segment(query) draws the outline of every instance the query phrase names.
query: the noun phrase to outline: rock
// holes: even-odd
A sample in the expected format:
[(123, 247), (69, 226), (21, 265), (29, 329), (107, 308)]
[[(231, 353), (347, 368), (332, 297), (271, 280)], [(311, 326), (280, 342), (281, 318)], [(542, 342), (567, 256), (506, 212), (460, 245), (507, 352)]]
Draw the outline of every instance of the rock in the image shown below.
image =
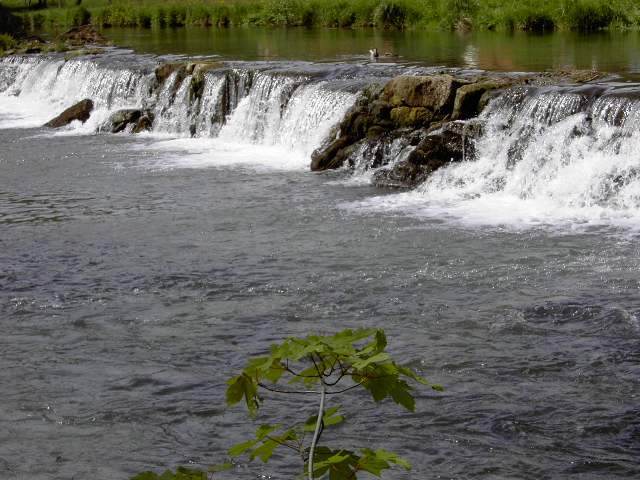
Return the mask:
[(110, 128), (111, 133), (118, 133), (126, 129), (128, 125), (132, 124), (137, 123), (143, 114), (141, 110), (135, 109), (125, 109), (114, 112), (109, 118)]
[(162, 85), (165, 81), (173, 72), (178, 71), (178, 75), (184, 77), (187, 73), (187, 65), (184, 63), (174, 62), (172, 63), (164, 63), (158, 66), (155, 70), (155, 74), (158, 84)]
[(387, 130), (387, 129), (382, 126), (378, 125), (373, 125), (375, 126), (370, 127), (367, 132), (367, 137), (370, 138), (375, 138), (380, 136), (384, 134)]
[(94, 55), (98, 55), (104, 53), (104, 50), (100, 48), (91, 48), (87, 49), (84, 48), (76, 50), (68, 51), (63, 58), (67, 61), (83, 56)]
[(392, 79), (385, 87), (381, 97), (395, 106), (422, 107), (426, 108), (438, 116), (444, 116), (452, 110), (456, 90), (464, 83), (448, 74), (426, 76), (399, 76)]
[(84, 123), (88, 120), (95, 104), (89, 99), (85, 99), (72, 106), (64, 111), (59, 115), (45, 124), (44, 127), (55, 128), (59, 128), (68, 125), (73, 121), (78, 120)]
[[(373, 175), (373, 184), (380, 187), (395, 188), (412, 188), (423, 182), (436, 170), (450, 163), (472, 158), (475, 152), (473, 139), (479, 135), (480, 129), (480, 124), (471, 122), (446, 122), (438, 129), (424, 136), (406, 160), (398, 163), (389, 168), (380, 169)], [(414, 140), (410, 138), (410, 143)]]
[(200, 98), (202, 95), (205, 83), (205, 75), (208, 71), (222, 68), (224, 65), (219, 62), (209, 62), (205, 63), (190, 64), (186, 67), (186, 72), (192, 75), (190, 87), (190, 98)]
[(59, 36), (57, 40), (61, 42), (67, 42), (75, 46), (89, 44), (106, 44), (107, 42), (106, 38), (101, 35), (96, 29), (89, 25), (84, 25), (82, 26), (74, 27), (68, 30)]
[(147, 115), (143, 115), (145, 116), (140, 117), (132, 131), (132, 133), (136, 134), (140, 133), (144, 131), (151, 131), (153, 121), (151, 116)]
[(373, 116), (377, 119), (386, 120), (390, 119), (390, 113), (393, 107), (390, 103), (378, 100), (375, 100), (370, 105), (369, 110)]
[(425, 107), (403, 107), (392, 108), (390, 115), (391, 119), (397, 127), (408, 127), (413, 126), (418, 127), (427, 125), (433, 119), (433, 113)]
[(312, 171), (318, 171), (337, 168), (341, 167), (345, 158), (338, 155), (341, 150), (350, 145), (351, 141), (347, 136), (341, 136), (325, 147), (321, 147), (312, 153), (312, 159), (310, 167)]
[(505, 88), (509, 86), (509, 82), (503, 81), (484, 81), (480, 82), (464, 85), (457, 90), (453, 107), (452, 120), (462, 120), (471, 118), (477, 116), (486, 104), (486, 102), (482, 102), (482, 98), (487, 92), (501, 88)]
[(408, 159), (411, 163), (418, 165), (426, 165), (430, 167), (431, 171), (435, 170), (446, 163), (459, 161), (472, 158), (475, 153), (475, 145), (473, 141), (479, 134), (480, 130), (480, 123), (449, 122), (444, 124), (441, 128), (430, 133), (417, 145), (415, 150), (411, 154)]
[(425, 181), (431, 172), (428, 167), (411, 163), (407, 161), (402, 161), (390, 168), (380, 169), (373, 174), (372, 184), (378, 187), (393, 188), (412, 188)]

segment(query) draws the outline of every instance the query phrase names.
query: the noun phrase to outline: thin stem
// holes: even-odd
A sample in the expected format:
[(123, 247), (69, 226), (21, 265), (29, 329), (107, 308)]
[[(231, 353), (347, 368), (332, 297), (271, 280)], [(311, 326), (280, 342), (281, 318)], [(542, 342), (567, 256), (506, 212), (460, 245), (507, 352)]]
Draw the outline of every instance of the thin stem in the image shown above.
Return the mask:
[(323, 423), (324, 406), (326, 394), (326, 389), (324, 383), (321, 382), (321, 392), (320, 401), (316, 425), (313, 438), (311, 443), (308, 464), (308, 480), (314, 480), (314, 456), (317, 443), (320, 435), (321, 427)]
[(320, 392), (312, 390), (281, 390), (270, 387), (263, 383), (259, 382), (258, 381), (258, 385), (263, 388), (269, 391), (277, 393), (292, 394), (316, 394), (320, 393)]
[(318, 377), (321, 379), (323, 375), (320, 370), (313, 356), (313, 354), (311, 354), (310, 357), (318, 374)]
[(360, 382), (353, 385), (342, 390), (336, 391), (327, 392), (327, 394), (338, 394), (343, 393), (352, 389), (354, 389), (362, 385), (363, 382)]
[(277, 443), (282, 446), (286, 447), (293, 450), (297, 452), (299, 451), (299, 449), (290, 444), (286, 442), (281, 441), (278, 439), (268, 435), (264, 438), (267, 438)]

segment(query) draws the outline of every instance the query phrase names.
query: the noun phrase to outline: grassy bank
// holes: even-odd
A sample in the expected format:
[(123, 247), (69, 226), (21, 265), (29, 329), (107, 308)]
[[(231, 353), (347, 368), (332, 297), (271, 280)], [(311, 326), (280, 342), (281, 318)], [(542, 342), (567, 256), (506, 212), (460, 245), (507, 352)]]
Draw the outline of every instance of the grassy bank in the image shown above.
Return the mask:
[(157, 28), (191, 26), (229, 26), (250, 25), (269, 26), (346, 27), (366, 27), (385, 28), (508, 30), (539, 31), (563, 30), (594, 31), (604, 29), (620, 30), (640, 28), (640, 3), (636, 0), (183, 0), (39, 0), (4, 0), (4, 4), (23, 17), (27, 26), (34, 30), (42, 28), (64, 28), (89, 22), (100, 27), (128, 27)]

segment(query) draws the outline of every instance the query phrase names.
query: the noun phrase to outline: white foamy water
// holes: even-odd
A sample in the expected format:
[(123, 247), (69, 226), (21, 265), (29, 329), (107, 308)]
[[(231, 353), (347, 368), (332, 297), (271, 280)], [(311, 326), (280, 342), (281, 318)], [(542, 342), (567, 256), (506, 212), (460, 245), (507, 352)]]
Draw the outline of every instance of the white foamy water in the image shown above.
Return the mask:
[(167, 167), (203, 168), (209, 166), (242, 165), (266, 166), (277, 169), (299, 169), (308, 167), (310, 156), (353, 104), (357, 95), (333, 89), (326, 82), (318, 82), (303, 76), (245, 70), (211, 71), (196, 80), (202, 81), (201, 93), (195, 94), (196, 75), (174, 71), (162, 85), (156, 86), (153, 74), (119, 65), (113, 67), (85, 59), (67, 61), (49, 57), (20, 57), (0, 62), (0, 128), (31, 128), (40, 126), (68, 107), (87, 97), (94, 101), (95, 108), (86, 124), (75, 122), (61, 129), (47, 133), (53, 135), (87, 135), (100, 131), (114, 111), (124, 108), (151, 108), (154, 118), (151, 134), (158, 142), (142, 142), (145, 147), (162, 153), (160, 163)]
[(149, 89), (151, 79), (138, 71), (125, 68), (110, 68), (92, 61), (80, 60), (65, 61), (57, 57), (11, 57), (0, 63), (0, 128), (30, 128), (42, 125), (65, 109), (88, 97), (94, 101), (97, 115), (81, 128), (80, 133), (85, 133), (96, 130), (99, 122), (108, 117), (108, 113), (123, 108), (139, 107), (145, 94)]
[(545, 92), (516, 101), (497, 100), (484, 114), (485, 130), (476, 143), (476, 159), (452, 165), (438, 170), (423, 184), (413, 191), (377, 197), (346, 206), (357, 210), (404, 212), (411, 215), (447, 219), (472, 225), (488, 225), (520, 228), (541, 225), (551, 225), (571, 229), (592, 225), (620, 225), (630, 228), (640, 228), (640, 127), (637, 118), (640, 103), (636, 100), (605, 96), (594, 100), (572, 93)]

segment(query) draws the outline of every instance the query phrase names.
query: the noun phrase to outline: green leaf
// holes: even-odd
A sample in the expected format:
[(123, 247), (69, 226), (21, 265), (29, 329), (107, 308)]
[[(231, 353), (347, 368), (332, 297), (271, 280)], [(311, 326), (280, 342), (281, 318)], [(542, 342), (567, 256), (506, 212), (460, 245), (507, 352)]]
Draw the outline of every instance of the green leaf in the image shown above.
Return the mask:
[(428, 381), (424, 378), (421, 376), (417, 374), (412, 370), (406, 367), (398, 366), (398, 370), (401, 374), (418, 382), (424, 385), (428, 385)]
[(267, 424), (260, 426), (256, 431), (256, 439), (261, 440), (274, 431), (280, 428), (282, 426), (279, 424)]
[[(336, 414), (341, 406), (335, 406), (325, 410), (323, 417), (324, 426), (327, 427), (341, 423), (344, 421), (344, 417)], [(306, 432), (313, 432), (315, 429), (317, 421), (317, 415), (313, 415), (307, 419), (302, 429)]]
[(360, 361), (353, 364), (353, 368), (361, 370), (374, 363), (381, 363), (389, 360), (390, 356), (387, 352), (380, 352), (379, 353)]
[(251, 453), (250, 457), (251, 461), (257, 457), (261, 459), (266, 464), (270, 458), (273, 454), (275, 450), (280, 444), (271, 439), (266, 439), (268, 440), (264, 440), (261, 446), (257, 448)]
[(226, 471), (231, 469), (235, 466), (231, 463), (226, 463), (213, 465), (209, 466), (208, 471), (212, 473), (216, 473)]
[(411, 470), (411, 465), (408, 461), (394, 453), (383, 449), (379, 449), (374, 452), (376, 457), (387, 462), (395, 464), (400, 466), (407, 470)]
[(409, 391), (410, 387), (406, 383), (402, 381), (397, 381), (393, 387), (390, 391), (391, 396), (394, 401), (398, 404), (404, 407), (411, 412), (415, 412), (415, 400), (413, 396)]
[(175, 472), (168, 470), (159, 475), (150, 471), (140, 473), (131, 478), (131, 480), (207, 480), (207, 474), (203, 471), (195, 469), (190, 469), (183, 467), (178, 467)]
[(242, 400), (244, 394), (244, 390), (242, 377), (241, 375), (232, 378), (227, 381), (228, 387), (226, 393), (226, 401), (229, 406), (236, 404)]
[(434, 390), (440, 392), (444, 392), (444, 390), (445, 390), (443, 386), (438, 384), (434, 384), (430, 387)]
[(227, 404), (231, 406), (239, 402), (244, 397), (250, 416), (254, 417), (259, 406), (259, 398), (257, 395), (257, 383), (245, 374), (237, 376), (227, 381), (228, 386), (226, 396)]
[(254, 446), (260, 441), (256, 439), (252, 439), (235, 445), (231, 447), (228, 451), (229, 456), (233, 457), (240, 456), (248, 450), (254, 447)]
[(156, 480), (160, 477), (155, 473), (150, 471), (146, 471), (137, 474), (134, 476), (129, 479), (131, 480)]

